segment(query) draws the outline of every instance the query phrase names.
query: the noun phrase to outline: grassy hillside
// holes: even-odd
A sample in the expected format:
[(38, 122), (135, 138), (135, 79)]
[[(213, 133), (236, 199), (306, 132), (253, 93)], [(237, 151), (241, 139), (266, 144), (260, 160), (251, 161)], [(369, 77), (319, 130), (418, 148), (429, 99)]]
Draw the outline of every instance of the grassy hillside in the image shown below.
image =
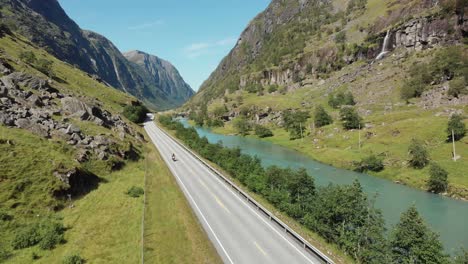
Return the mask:
[[(141, 261), (142, 239), (143, 196), (132, 198), (126, 193), (132, 186), (144, 188), (146, 174), (147, 194), (144, 255), (151, 263), (189, 263), (193, 259), (201, 259), (211, 263), (219, 262), (219, 257), (204, 233), (156, 150), (145, 141), (138, 138), (138, 133), (144, 134), (144, 130), (127, 119), (123, 119), (136, 134), (132, 136), (128, 133), (122, 139), (117, 130), (75, 117), (53, 115), (52, 119), (77, 125), (85, 135), (97, 137), (102, 136), (114, 142), (113, 149), (132, 149), (134, 156), (128, 160), (114, 156), (101, 160), (91, 153), (89, 160), (79, 163), (76, 159), (79, 149), (56, 136), (47, 139), (23, 129), (0, 126), (0, 262), (13, 263), (61, 263), (66, 256), (77, 253), (89, 263), (135, 263)], [(121, 114), (124, 107), (132, 102), (134, 98), (101, 83), (68, 64), (60, 61), (17, 35), (7, 34), (0, 38), (0, 59), (13, 67), (15, 72), (25, 72), (44, 79), (50, 78), (37, 70), (37, 65), (18, 59), (26, 52), (32, 52), (38, 60), (43, 59), (52, 62), (53, 77), (49, 82), (52, 87), (62, 93), (86, 102), (98, 102), (99, 107), (115, 116)], [(58, 171), (66, 171), (73, 168), (78, 168), (82, 180), (80, 190), (69, 199), (65, 194), (70, 187), (53, 175)], [(41, 240), (40, 244), (22, 249), (14, 249), (20, 236), (30, 240), (38, 236)], [(44, 241), (53, 241), (63, 233), (62, 241), (49, 247)], [(191, 246), (180, 254), (180, 244)], [(173, 195), (161, 199), (163, 190)], [(165, 211), (171, 218), (161, 217), (160, 211)], [(52, 99), (55, 104), (62, 105), (60, 100)], [(185, 240), (191, 240), (193, 244), (187, 244)], [(155, 250), (164, 247), (163, 251)], [(176, 227), (171, 223), (179, 223)], [(34, 95), (38, 92), (31, 90)]]

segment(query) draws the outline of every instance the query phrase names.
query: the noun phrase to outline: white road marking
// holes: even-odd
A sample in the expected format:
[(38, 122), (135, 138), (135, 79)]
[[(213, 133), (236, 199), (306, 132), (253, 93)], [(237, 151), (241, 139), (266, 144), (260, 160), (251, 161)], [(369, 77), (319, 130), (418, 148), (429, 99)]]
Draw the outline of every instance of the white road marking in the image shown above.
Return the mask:
[(256, 241), (254, 241), (254, 243), (257, 249), (265, 256), (267, 256), (266, 252), (262, 249)]

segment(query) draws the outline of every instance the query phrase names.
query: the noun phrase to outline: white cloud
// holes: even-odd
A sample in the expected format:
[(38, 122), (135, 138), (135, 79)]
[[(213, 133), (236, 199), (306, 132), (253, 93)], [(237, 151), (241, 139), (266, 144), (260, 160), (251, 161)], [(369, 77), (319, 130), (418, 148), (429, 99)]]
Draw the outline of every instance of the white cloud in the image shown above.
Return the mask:
[(138, 30), (150, 28), (157, 26), (162, 25), (165, 23), (164, 20), (160, 19), (155, 21), (144, 23), (137, 25), (127, 27), (127, 29), (132, 30)]
[(184, 50), (185, 54), (190, 58), (195, 58), (208, 53), (214, 49), (214, 48), (226, 46), (235, 44), (237, 40), (237, 38), (233, 37), (228, 37), (223, 39), (211, 42), (203, 42), (193, 43), (185, 47)]

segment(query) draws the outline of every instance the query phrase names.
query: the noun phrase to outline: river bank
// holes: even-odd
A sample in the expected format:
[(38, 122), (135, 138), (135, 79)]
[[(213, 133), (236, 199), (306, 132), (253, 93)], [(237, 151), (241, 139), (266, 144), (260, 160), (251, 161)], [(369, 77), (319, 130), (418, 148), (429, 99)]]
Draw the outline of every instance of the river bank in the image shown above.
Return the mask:
[[(198, 135), (207, 137), (209, 142), (214, 143), (221, 141), (226, 146), (232, 148), (239, 147), (243, 153), (258, 157), (265, 167), (273, 165), (295, 169), (303, 167), (314, 177), (317, 186), (326, 186), (331, 183), (340, 185), (352, 183), (355, 179), (359, 180), (364, 190), (370, 197), (374, 197), (377, 208), (381, 209), (386, 223), (387, 230), (392, 230), (399, 219), (400, 214), (412, 205), (416, 206), (418, 210), (433, 230), (439, 233), (447, 251), (452, 254), (460, 248), (468, 245), (468, 237), (465, 220), (468, 219), (468, 203), (423, 191), (380, 178), (348, 170), (344, 170), (321, 163), (297, 151), (262, 140), (251, 137), (229, 136), (216, 133), (209, 129), (196, 127)], [(180, 121), (186, 126), (191, 126), (185, 119)]]
[[(372, 153), (378, 155), (384, 156), (385, 169), (380, 172), (366, 172), (370, 175), (421, 190), (427, 191), (427, 183), (429, 176), (429, 167), (420, 170), (416, 170), (408, 167), (406, 162), (407, 158), (407, 143), (410, 139), (392, 136), (375, 138), (375, 135), (395, 134), (397, 130), (405, 131), (404, 124), (400, 124), (391, 129), (375, 126), (372, 132), (361, 131), (361, 148), (359, 148), (358, 131), (342, 131), (333, 125), (314, 134), (309, 134), (302, 139), (290, 140), (288, 132), (283, 129), (271, 127), (274, 137), (260, 138), (251, 134), (245, 137), (261, 140), (295, 150), (319, 162), (343, 169), (354, 170), (354, 162), (358, 161)], [(423, 115), (421, 119), (408, 121), (408, 125), (420, 126), (420, 138), (425, 140), (432, 160), (444, 167), (449, 173), (448, 179), (449, 185), (447, 192), (439, 194), (448, 197), (464, 201), (468, 201), (468, 178), (464, 170), (468, 165), (468, 139), (465, 138), (456, 143), (458, 147), (457, 152), (462, 158), (456, 162), (450, 159), (452, 145), (443, 141), (445, 124), (443, 120), (433, 120), (429, 129), (424, 124), (432, 117), (427, 113), (427, 120)], [(230, 121), (223, 127), (210, 128), (213, 133), (225, 135), (238, 135)], [(339, 138), (332, 136), (340, 132)]]

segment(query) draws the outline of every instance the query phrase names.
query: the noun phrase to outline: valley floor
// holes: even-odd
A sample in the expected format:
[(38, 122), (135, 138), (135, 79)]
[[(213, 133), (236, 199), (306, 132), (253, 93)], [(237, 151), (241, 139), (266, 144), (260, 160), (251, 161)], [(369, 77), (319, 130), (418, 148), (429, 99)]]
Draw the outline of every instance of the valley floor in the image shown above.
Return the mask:
[[(407, 166), (408, 152), (408, 144), (413, 137), (423, 140), (427, 146), (431, 161), (436, 162), (448, 171), (449, 190), (444, 195), (459, 199), (468, 199), (468, 179), (466, 175), (466, 167), (468, 167), (468, 141), (466, 137), (456, 143), (456, 154), (462, 157), (455, 162), (451, 159), (452, 144), (445, 142), (445, 131), (448, 117), (435, 117), (439, 109), (422, 111), (415, 107), (386, 114), (378, 112), (366, 117), (366, 122), (373, 123), (373, 128), (361, 130), (361, 148), (359, 148), (359, 131), (344, 131), (338, 122), (309, 133), (303, 140), (290, 140), (288, 132), (281, 128), (272, 128), (274, 136), (269, 138), (261, 139), (266, 141), (296, 150), (307, 155), (313, 159), (333, 166), (350, 170), (354, 169), (353, 162), (358, 161), (372, 153), (384, 157), (385, 170), (378, 172), (368, 172), (368, 174), (420, 189), (426, 190), (429, 176), (429, 166), (420, 170), (412, 169)], [(225, 127), (213, 128), (213, 132), (227, 135), (237, 134), (231, 123), (226, 123)], [(251, 134), (247, 137), (256, 137)]]

